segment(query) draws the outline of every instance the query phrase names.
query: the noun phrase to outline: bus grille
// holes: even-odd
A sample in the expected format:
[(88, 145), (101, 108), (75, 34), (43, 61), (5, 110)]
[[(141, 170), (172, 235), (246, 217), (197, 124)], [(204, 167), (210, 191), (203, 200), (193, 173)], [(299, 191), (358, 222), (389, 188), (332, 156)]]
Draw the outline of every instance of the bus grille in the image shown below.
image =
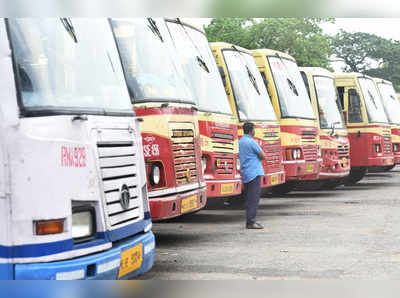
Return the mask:
[(305, 161), (316, 161), (318, 157), (318, 150), (317, 146), (310, 145), (308, 146), (304, 146), (303, 148), (303, 152)]
[(303, 131), (302, 134), (302, 142), (310, 144), (310, 143), (315, 144), (316, 142), (316, 132), (314, 131)]
[(225, 175), (233, 175), (234, 159), (233, 155), (234, 151), (234, 135), (227, 133), (216, 132), (212, 132), (212, 145), (215, 158), (216, 174)]
[(391, 131), (385, 131), (383, 132), (384, 144), (384, 153), (387, 154), (391, 154), (392, 152), (392, 144), (391, 135)]
[(177, 182), (178, 186), (191, 183), (196, 183), (198, 180), (198, 176), (196, 162), (196, 155), (195, 134), (194, 129), (192, 123), (188, 128), (188, 123), (182, 123), (181, 128), (172, 128), (175, 126), (179, 126), (179, 123), (170, 123), (170, 127), (172, 146), (172, 150), (174, 161), (175, 170)]
[[(110, 142), (106, 142), (102, 141), (97, 143), (100, 167), (106, 201), (106, 212), (108, 216), (109, 222), (112, 228), (116, 228), (121, 225), (129, 224), (137, 221), (142, 218), (142, 213), (140, 202), (140, 190), (138, 185), (137, 170), (137, 158), (135, 145), (132, 141)], [(130, 198), (128, 207), (123, 208), (121, 204), (121, 189), (126, 187), (129, 190)]]
[(282, 158), (281, 157), (281, 148), (279, 144), (267, 144), (265, 142), (263, 148), (266, 158), (265, 160), (267, 164), (267, 167), (272, 167), (277, 168), (281, 167)]
[(340, 158), (344, 157), (348, 157), (349, 155), (349, 145), (339, 145), (338, 148), (338, 155)]

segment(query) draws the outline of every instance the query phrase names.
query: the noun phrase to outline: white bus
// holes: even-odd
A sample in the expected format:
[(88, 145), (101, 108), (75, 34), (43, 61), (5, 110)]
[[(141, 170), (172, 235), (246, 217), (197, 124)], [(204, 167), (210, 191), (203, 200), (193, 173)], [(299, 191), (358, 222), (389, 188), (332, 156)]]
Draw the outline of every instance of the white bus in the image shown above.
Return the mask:
[(0, 233), (0, 279), (126, 279), (149, 270), (153, 264), (155, 243), (149, 209), (143, 153), (139, 122), (132, 109), (117, 49), (109, 21), (105, 19), (81, 19), (56, 18), (52, 19), (0, 19)]

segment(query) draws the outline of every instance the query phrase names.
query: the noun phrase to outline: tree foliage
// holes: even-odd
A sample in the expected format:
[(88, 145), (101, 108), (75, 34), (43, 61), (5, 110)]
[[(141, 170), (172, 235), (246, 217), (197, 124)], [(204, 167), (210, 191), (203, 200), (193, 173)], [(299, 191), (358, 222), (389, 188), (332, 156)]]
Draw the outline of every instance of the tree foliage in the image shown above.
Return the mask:
[(331, 40), (334, 53), (335, 56), (343, 60), (345, 64), (344, 71), (350, 71), (364, 73), (373, 77), (377, 77), (391, 81), (396, 89), (396, 90), (400, 91), (400, 42), (389, 39), (386, 39), (376, 35), (362, 32), (351, 33), (342, 30), (334, 36), (333, 36)]
[(333, 22), (333, 19), (310, 18), (267, 18), (261, 19), (231, 18), (215, 18), (211, 22), (205, 29), (208, 38), (210, 42), (217, 41), (223, 41), (235, 44), (250, 49), (268, 48), (284, 52), (294, 57), (300, 66), (310, 66), (329, 67), (329, 57), (332, 52), (330, 45), (330, 40), (328, 36), (324, 34), (320, 25), (324, 22)]

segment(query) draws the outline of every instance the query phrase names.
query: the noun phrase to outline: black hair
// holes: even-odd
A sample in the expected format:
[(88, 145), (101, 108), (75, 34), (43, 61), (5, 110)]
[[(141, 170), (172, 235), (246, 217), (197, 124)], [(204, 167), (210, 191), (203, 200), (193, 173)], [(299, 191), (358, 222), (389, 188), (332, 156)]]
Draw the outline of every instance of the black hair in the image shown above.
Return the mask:
[(245, 124), (244, 122), (243, 128), (244, 134), (250, 134), (254, 129), (254, 124), (250, 122), (246, 122)]

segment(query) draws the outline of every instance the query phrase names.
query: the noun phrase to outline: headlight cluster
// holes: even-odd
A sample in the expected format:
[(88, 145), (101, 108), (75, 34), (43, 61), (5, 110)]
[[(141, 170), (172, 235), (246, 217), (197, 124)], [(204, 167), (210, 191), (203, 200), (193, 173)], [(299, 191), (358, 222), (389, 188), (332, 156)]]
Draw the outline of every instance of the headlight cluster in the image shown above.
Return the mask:
[(381, 151), (381, 145), (379, 144), (374, 144), (374, 148), (376, 153), (380, 153)]
[(320, 148), (318, 150), (318, 157), (322, 157), (322, 152)]
[(72, 215), (72, 236), (75, 243), (86, 241), (95, 236), (96, 229), (95, 210), (91, 207), (85, 207), (81, 207), (73, 208)]
[(236, 170), (239, 171), (240, 171), (240, 160), (238, 157), (236, 160)]
[(161, 175), (161, 170), (159, 165), (155, 164), (153, 164), (150, 171), (150, 182), (152, 186), (158, 185), (160, 183)]
[(296, 160), (301, 159), (301, 149), (288, 149), (287, 148), (286, 153), (287, 160)]
[(393, 144), (393, 152), (398, 152), (399, 150), (399, 144)]
[(207, 160), (206, 156), (203, 156), (201, 160), (202, 169), (202, 173), (204, 174), (207, 167)]

